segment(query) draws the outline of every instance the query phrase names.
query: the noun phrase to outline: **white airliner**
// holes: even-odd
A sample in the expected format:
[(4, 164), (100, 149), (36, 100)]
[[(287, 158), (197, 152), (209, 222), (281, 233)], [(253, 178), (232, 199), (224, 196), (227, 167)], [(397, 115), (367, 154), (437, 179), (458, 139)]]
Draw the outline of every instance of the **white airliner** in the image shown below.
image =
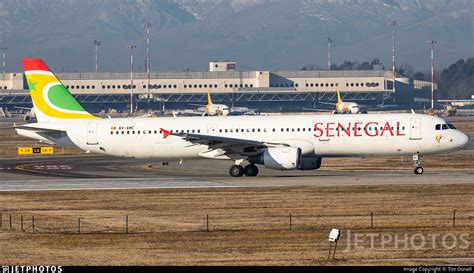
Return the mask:
[(232, 177), (249, 176), (256, 176), (258, 172), (257, 164), (276, 170), (313, 170), (321, 167), (322, 157), (346, 157), (412, 155), (415, 162), (415, 174), (423, 173), (419, 155), (453, 152), (468, 146), (469, 137), (441, 118), (419, 114), (304, 115), (270, 116), (235, 116), (156, 118), (132, 118), (100, 119), (87, 112), (74, 98), (43, 62), (38, 59), (24, 59), (23, 63), (38, 122), (17, 127), (18, 134), (59, 145), (78, 147), (83, 150), (99, 154), (135, 158), (152, 158), (163, 160), (195, 158), (224, 159), (234, 161), (229, 171)]
[(192, 104), (190, 105), (198, 106), (198, 114), (212, 116), (221, 115), (226, 116), (228, 115), (230, 111), (230, 107), (224, 104), (215, 104), (213, 103), (211, 98), (210, 91), (208, 91), (207, 96), (208, 101), (207, 105), (202, 105)]
[(319, 103), (324, 104), (335, 105), (335, 112), (343, 114), (346, 113), (352, 114), (356, 114), (360, 112), (360, 107), (357, 103), (353, 102), (344, 102), (341, 97), (339, 88), (337, 85), (337, 96), (338, 102), (334, 104), (334, 103), (321, 102)]

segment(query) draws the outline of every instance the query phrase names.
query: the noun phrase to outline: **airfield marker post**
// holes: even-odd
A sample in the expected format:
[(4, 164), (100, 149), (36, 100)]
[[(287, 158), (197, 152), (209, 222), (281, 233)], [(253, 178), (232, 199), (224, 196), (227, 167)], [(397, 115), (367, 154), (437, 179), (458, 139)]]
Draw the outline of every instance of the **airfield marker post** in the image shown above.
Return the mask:
[(371, 212), (371, 229), (373, 229), (373, 212)]
[(456, 210), (453, 210), (453, 227), (457, 226), (456, 225)]
[(329, 249), (328, 260), (331, 258), (332, 244), (331, 240), (330, 242)]
[(292, 229), (292, 213), (290, 213), (289, 216), (289, 228), (291, 232)]
[(125, 222), (125, 233), (128, 234), (128, 222), (129, 218), (128, 220), (128, 215), (126, 215)]

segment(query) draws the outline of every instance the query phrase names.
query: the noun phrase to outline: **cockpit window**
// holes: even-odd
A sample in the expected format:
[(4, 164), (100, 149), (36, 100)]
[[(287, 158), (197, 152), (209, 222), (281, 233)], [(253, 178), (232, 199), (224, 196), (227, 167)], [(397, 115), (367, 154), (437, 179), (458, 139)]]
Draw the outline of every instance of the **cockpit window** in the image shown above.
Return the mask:
[(442, 124), (442, 130), (446, 130), (449, 129), (448, 125), (446, 124)]
[(456, 127), (452, 124), (449, 123), (447, 124), (450, 129), (456, 129)]
[(441, 130), (441, 124), (436, 124), (435, 129), (437, 130)]

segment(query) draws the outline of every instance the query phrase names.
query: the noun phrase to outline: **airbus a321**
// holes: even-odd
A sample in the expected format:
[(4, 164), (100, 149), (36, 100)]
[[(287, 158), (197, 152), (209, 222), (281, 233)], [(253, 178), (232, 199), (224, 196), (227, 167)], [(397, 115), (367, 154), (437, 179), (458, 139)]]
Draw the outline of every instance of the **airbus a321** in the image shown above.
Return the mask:
[(257, 165), (278, 170), (311, 170), (320, 169), (323, 157), (397, 156), (412, 155), (415, 162), (414, 174), (422, 174), (421, 155), (445, 153), (461, 150), (469, 144), (469, 137), (441, 118), (415, 113), (397, 114), (317, 115), (257, 116), (176, 117), (100, 119), (86, 111), (75, 99), (41, 59), (23, 59), (23, 65), (38, 122), (20, 126), (16, 128), (17, 133), (35, 139), (64, 146), (72, 146), (98, 154), (134, 158), (153, 158), (161, 161), (200, 158), (233, 160), (229, 172), (232, 177), (257, 176), (259, 171)]

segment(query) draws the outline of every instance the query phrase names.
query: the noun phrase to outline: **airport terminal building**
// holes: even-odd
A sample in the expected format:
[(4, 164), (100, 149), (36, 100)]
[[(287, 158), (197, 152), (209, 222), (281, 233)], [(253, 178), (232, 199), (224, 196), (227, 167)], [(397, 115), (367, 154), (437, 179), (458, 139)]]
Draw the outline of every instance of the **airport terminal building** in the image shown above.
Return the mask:
[[(304, 108), (321, 108), (320, 102), (337, 102), (336, 90), (340, 88), (343, 99), (347, 101), (354, 101), (364, 105), (372, 105), (402, 103), (429, 103), (429, 99), (426, 95), (430, 83), (412, 80), (397, 75), (395, 93), (393, 91), (393, 75), (391, 71), (385, 71), (379, 66), (373, 70), (355, 71), (239, 71), (235, 62), (210, 62), (208, 72), (151, 72), (149, 80), (147, 73), (133, 72), (133, 90), (131, 86), (131, 73), (57, 73), (58, 77), (69, 90), (88, 108), (95, 111), (112, 107), (121, 111), (129, 107), (130, 96), (133, 92), (133, 101), (138, 103), (137, 109), (181, 109), (190, 108), (189, 104), (205, 104), (207, 98), (206, 93), (210, 90), (214, 102), (223, 103), (233, 106), (245, 106), (271, 110), (292, 111)], [(31, 103), (28, 93), (27, 84), (23, 73), (5, 73), (0, 80), (0, 107), (7, 109), (16, 106), (28, 107)]]

